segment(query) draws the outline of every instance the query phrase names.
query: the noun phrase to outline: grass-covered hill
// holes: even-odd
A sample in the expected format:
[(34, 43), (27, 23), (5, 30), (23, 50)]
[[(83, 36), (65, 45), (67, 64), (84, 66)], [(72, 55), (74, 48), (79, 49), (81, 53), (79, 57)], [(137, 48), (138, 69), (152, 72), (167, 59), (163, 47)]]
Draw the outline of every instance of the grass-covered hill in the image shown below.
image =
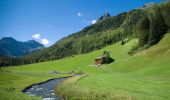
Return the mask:
[[(41, 98), (34, 97), (30, 97), (22, 93), (21, 90), (33, 83), (36, 83), (50, 78), (57, 77), (65, 76), (65, 74), (50, 74), (49, 72), (57, 71), (58, 72), (81, 72), (85, 73), (86, 77), (82, 77), (78, 76), (71, 78), (60, 85), (56, 89), (57, 93), (61, 96), (65, 97), (69, 100), (79, 100), (83, 99), (88, 100), (170, 100), (170, 61), (170, 33), (166, 33), (158, 44), (152, 46), (148, 49), (141, 51), (131, 56), (128, 53), (134, 45), (138, 44), (138, 38), (132, 39), (123, 45), (119, 42), (115, 44), (107, 46), (104, 48), (90, 53), (84, 54), (79, 55), (58, 60), (34, 64), (26, 65), (11, 67), (7, 67), (1, 68), (0, 73), (0, 98), (3, 100), (11, 100), (11, 97), (13, 100), (30, 99), (36, 100)], [(115, 62), (99, 66), (94, 66), (94, 58), (100, 56), (104, 51), (110, 51), (110, 56), (115, 59)]]

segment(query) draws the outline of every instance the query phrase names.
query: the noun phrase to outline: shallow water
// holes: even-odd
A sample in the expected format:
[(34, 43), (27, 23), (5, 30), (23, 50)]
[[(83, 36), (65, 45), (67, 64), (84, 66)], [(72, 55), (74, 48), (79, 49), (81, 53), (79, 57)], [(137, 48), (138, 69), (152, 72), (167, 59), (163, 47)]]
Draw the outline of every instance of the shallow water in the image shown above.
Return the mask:
[(58, 82), (60, 82), (66, 79), (67, 78), (58, 78), (50, 80), (37, 84), (35, 84), (29, 87), (22, 91), (25, 93), (30, 95), (31, 96), (41, 96), (43, 100), (60, 100), (61, 98), (55, 94), (55, 90), (54, 90), (56, 85), (60, 83)]

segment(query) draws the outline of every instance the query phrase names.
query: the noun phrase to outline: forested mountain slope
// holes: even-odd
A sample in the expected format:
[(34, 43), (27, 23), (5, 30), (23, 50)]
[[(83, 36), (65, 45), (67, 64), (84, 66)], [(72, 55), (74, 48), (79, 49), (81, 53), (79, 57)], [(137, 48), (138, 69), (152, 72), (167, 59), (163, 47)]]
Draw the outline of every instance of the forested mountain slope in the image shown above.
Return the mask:
[[(158, 4), (154, 4), (140, 8), (131, 10), (132, 11), (121, 13), (115, 16), (109, 16), (108, 14), (106, 18), (100, 16), (99, 21), (96, 23), (86, 27), (82, 30), (78, 32), (72, 34), (56, 42), (55, 44), (48, 48), (43, 49), (28, 55), (22, 58), (22, 64), (25, 63), (33, 63), (51, 60), (53, 60), (78, 54), (87, 53), (96, 50), (100, 49), (108, 45), (113, 44), (119, 41), (124, 41), (125, 38), (127, 42), (128, 41), (133, 38), (139, 38), (139, 44), (133, 49), (136, 50), (141, 49), (145, 49), (157, 43), (161, 39), (163, 35), (169, 31), (170, 27), (170, 2), (165, 2)], [(103, 15), (104, 16), (107, 14)]]

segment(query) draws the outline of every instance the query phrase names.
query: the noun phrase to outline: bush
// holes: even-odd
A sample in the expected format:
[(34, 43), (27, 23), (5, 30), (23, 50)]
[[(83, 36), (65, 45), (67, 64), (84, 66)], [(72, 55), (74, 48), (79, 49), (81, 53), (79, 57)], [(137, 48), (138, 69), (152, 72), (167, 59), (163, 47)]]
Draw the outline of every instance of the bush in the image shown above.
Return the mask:
[(131, 47), (131, 50), (127, 53), (130, 55), (132, 55), (138, 51), (139, 47), (139, 45), (135, 45)]
[(124, 45), (125, 43), (123, 39), (121, 42), (121, 45)]

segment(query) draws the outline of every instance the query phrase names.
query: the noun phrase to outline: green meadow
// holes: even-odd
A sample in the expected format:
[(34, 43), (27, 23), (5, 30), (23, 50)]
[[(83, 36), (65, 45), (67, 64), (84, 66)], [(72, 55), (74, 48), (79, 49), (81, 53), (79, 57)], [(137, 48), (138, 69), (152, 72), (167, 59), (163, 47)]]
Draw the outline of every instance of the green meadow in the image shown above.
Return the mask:
[[(170, 100), (170, 33), (167, 33), (161, 41), (157, 44), (145, 50), (142, 50), (131, 56), (128, 53), (131, 49), (134, 46), (138, 43), (138, 39), (132, 39), (121, 46), (121, 42), (108, 46), (104, 48), (87, 54), (77, 55), (58, 60), (34, 64), (18, 66), (6, 67), (0, 69), (0, 100), (21, 100), (40, 99), (40, 97), (29, 96), (21, 92), (23, 89), (31, 84), (41, 82), (52, 78), (68, 76), (70, 74), (51, 74), (50, 72), (56, 71), (65, 73), (70, 72), (83, 72), (85, 76), (79, 77), (73, 77), (65, 81), (56, 87), (56, 93), (65, 98), (65, 99), (78, 100), (82, 99), (87, 100)], [(116, 60), (110, 64), (106, 64), (99, 66), (94, 66), (94, 58), (100, 56), (104, 51), (109, 51), (111, 57)]]

